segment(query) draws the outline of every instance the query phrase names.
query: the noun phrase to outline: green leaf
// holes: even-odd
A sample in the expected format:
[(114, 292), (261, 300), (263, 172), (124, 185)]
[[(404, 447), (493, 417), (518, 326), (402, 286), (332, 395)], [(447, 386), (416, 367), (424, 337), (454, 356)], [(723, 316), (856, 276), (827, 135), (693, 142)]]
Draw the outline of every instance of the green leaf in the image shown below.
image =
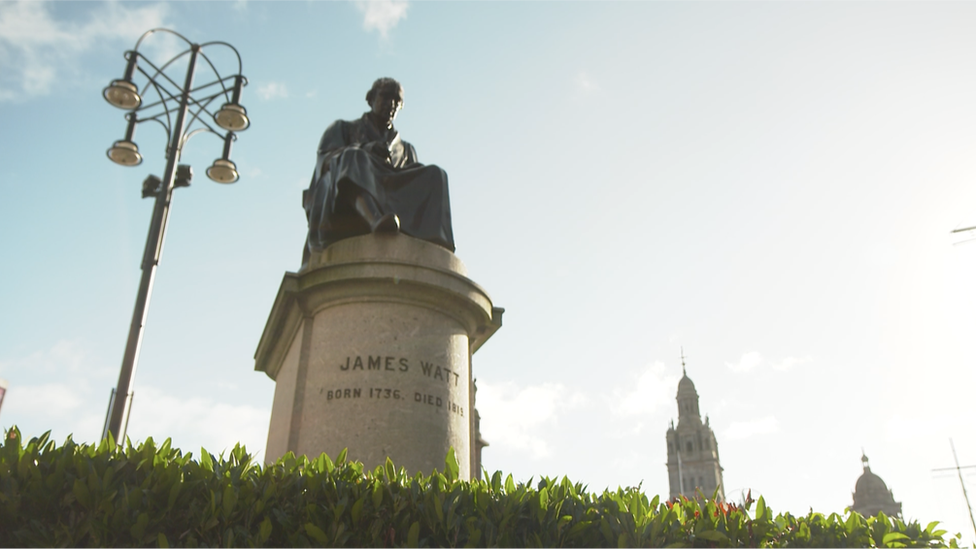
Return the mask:
[(757, 501), (756, 516), (756, 520), (765, 520), (766, 511), (767, 511), (766, 505), (763, 497), (761, 495)]
[(505, 492), (509, 494), (516, 492), (516, 486), (514, 482), (513, 478), (510, 473), (505, 480)]
[(183, 482), (178, 481), (173, 483), (170, 489), (168, 500), (167, 509), (172, 509), (181, 491), (183, 486)]
[(73, 493), (80, 504), (86, 508), (90, 507), (91, 503), (90, 498), (90, 493), (87, 484), (81, 481), (81, 479), (76, 479), (73, 484)]
[(810, 530), (809, 526), (807, 522), (802, 522), (799, 527), (797, 531), (797, 538), (803, 540), (808, 540), (810, 537)]
[(228, 485), (225, 489), (223, 494), (222, 505), (223, 516), (225, 519), (229, 519), (238, 501), (238, 495), (237, 491), (233, 485)]
[(540, 522), (545, 518), (547, 512), (548, 506), (548, 488), (542, 488), (538, 493), (539, 498), (538, 503), (539, 504), (538, 511), (538, 518)]
[(157, 536), (157, 541), (158, 547), (163, 548), (169, 548), (170, 545), (166, 536), (160, 531)]
[(396, 478), (396, 469), (391, 459), (387, 456), (385, 464), (385, 474), (388, 482), (393, 482)]
[(496, 471), (492, 474), (490, 483), (492, 491), (497, 492), (501, 490), (502, 486), (502, 475), (501, 471)]
[(565, 536), (567, 540), (566, 545), (569, 546), (578, 545), (572, 540), (582, 532), (592, 526), (592, 521), (581, 521), (571, 526)]
[(267, 541), (270, 537), (272, 533), (273, 527), (270, 517), (265, 517), (265, 518), (260, 525), (259, 534), (259, 540), (263, 543)]
[(142, 539), (149, 521), (149, 517), (147, 513), (144, 512), (138, 515), (136, 522), (130, 529), (130, 533), (137, 542)]
[(906, 539), (910, 539), (909, 536), (901, 532), (890, 532), (885, 534), (881, 543), (885, 546), (890, 546), (889, 544), (896, 541)]
[(318, 527), (311, 522), (307, 522), (304, 526), (306, 533), (316, 541), (323, 545), (328, 545), (328, 539), (325, 533)]
[(381, 505), (383, 501), (383, 487), (382, 483), (378, 482), (374, 482), (372, 494), (372, 501), (373, 507), (378, 509)]
[(729, 538), (721, 532), (714, 530), (706, 530), (696, 534), (696, 537), (710, 541), (717, 542), (728, 542)]
[(418, 547), (420, 526), (419, 521), (414, 521), (411, 525), (408, 532), (407, 539), (407, 547)]
[(201, 447), (201, 454), (200, 463), (201, 467), (210, 472), (213, 472), (213, 461), (210, 455), (206, 450)]
[(361, 515), (363, 506), (366, 498), (359, 498), (353, 505), (351, 509), (351, 514), (354, 525), (358, 523)]
[(480, 529), (474, 528), (471, 532), (470, 538), (467, 542), (464, 547), (469, 548), (473, 548), (480, 547), (483, 545), (479, 542), (481, 541), (482, 532)]
[(447, 455), (445, 459), (445, 468), (444, 472), (448, 481), (452, 482), (458, 479), (459, 465), (453, 447), (449, 447)]

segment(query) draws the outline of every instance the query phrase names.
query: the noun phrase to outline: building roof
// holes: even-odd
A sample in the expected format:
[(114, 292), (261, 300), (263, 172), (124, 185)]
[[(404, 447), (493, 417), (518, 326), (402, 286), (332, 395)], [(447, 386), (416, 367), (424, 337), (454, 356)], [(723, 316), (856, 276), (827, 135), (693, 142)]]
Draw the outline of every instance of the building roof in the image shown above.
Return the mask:
[(678, 386), (677, 397), (680, 398), (683, 396), (697, 396), (697, 392), (694, 384), (685, 372), (683, 376), (679, 381)]
[(852, 509), (866, 516), (875, 516), (880, 510), (891, 516), (901, 515), (901, 503), (895, 501), (891, 491), (880, 477), (872, 472), (868, 464), (868, 458), (862, 453), (863, 472), (856, 482), (853, 497), (854, 501)]

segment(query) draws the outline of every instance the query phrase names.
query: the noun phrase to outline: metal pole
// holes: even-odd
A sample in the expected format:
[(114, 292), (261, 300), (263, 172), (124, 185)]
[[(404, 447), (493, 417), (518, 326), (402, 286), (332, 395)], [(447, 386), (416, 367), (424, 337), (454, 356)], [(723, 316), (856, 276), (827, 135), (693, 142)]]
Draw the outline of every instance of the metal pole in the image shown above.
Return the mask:
[(125, 435), (123, 424), (127, 427), (131, 396), (130, 391), (135, 375), (155, 274), (161, 255), (174, 185), (176, 167), (180, 156), (186, 116), (197, 56), (200, 48), (198, 44), (192, 44), (185, 82), (180, 98), (180, 106), (167, 151), (167, 163), (161, 189), (157, 193), (153, 214), (142, 263), (142, 276), (130, 327), (117, 387), (110, 412), (109, 431), (115, 440), (120, 442)]
[(969, 514), (969, 518), (974, 529), (974, 533), (976, 533), (976, 521), (974, 521), (973, 514), (966, 490), (961, 471), (952, 439), (950, 437), (950, 443), (952, 450), (956, 467), (955, 466), (959, 478)]
[(103, 426), (103, 432), (101, 436), (102, 439), (105, 439), (107, 435), (109, 426), (109, 420), (111, 416), (111, 412), (114, 400), (115, 388), (112, 388), (110, 394), (110, 399), (109, 399), (106, 413), (106, 417)]

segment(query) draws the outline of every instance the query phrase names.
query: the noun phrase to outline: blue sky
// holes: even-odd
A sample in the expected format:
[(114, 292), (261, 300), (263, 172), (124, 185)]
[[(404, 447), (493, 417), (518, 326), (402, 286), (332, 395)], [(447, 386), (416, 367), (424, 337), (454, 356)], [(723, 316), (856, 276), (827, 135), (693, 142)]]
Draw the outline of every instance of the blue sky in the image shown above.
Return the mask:
[[(505, 325), (474, 358), (488, 467), (520, 477), (567, 475), (596, 489), (641, 483), (649, 493), (667, 494), (665, 430), (676, 409), (681, 347), (717, 437), (729, 496), (749, 488), (765, 495), (775, 510), (838, 512), (850, 504), (862, 447), (912, 519), (941, 521), (971, 544), (973, 536), (957, 479), (930, 471), (951, 465), (950, 436), (964, 465), (976, 463), (973, 415), (976, 245), (949, 232), (976, 223), (976, 34), (976, 3), (696, 2), (250, 2), (0, 2), (0, 376), (11, 383), (0, 424), (93, 442), (99, 436), (110, 389), (117, 381), (152, 204), (139, 196), (146, 174), (162, 175), (165, 138), (157, 127), (140, 126), (135, 136), (146, 162), (126, 169), (107, 161), (104, 151), (124, 133), (123, 113), (103, 102), (101, 89), (124, 71), (123, 52), (148, 28), (169, 27), (198, 42), (224, 40), (239, 48), (249, 83), (242, 97), (253, 123), (233, 147), (242, 180), (230, 187), (210, 183), (203, 172), (220, 153), (220, 141), (203, 135), (187, 143), (182, 160), (196, 169), (192, 187), (177, 189), (137, 374), (130, 437), (172, 438), (178, 447), (218, 452), (239, 440), (260, 454), (266, 441), (274, 383), (253, 369), (253, 354), (284, 271), (298, 269), (306, 225), (299, 199), (313, 169), (318, 138), (331, 120), (359, 117), (370, 82), (387, 74), (402, 81), (407, 97), (396, 126), (426, 161), (449, 172), (457, 254), (505, 313)], [(178, 45), (152, 38), (145, 52), (162, 60)]]

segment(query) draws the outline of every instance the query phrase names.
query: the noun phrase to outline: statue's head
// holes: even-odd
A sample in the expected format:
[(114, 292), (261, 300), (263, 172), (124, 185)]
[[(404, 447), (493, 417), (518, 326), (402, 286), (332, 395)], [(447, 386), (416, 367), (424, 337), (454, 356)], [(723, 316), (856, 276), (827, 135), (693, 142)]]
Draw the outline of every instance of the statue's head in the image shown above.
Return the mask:
[(385, 90), (397, 95), (402, 106), (404, 94), (402, 85), (395, 79), (388, 77), (382, 77), (374, 81), (371, 88), (366, 95), (366, 100), (371, 106), (377, 93), (381, 90)]
[(370, 106), (372, 116), (378, 124), (390, 126), (403, 105), (403, 89), (399, 82), (392, 78), (384, 77), (376, 80), (366, 95), (366, 101)]

